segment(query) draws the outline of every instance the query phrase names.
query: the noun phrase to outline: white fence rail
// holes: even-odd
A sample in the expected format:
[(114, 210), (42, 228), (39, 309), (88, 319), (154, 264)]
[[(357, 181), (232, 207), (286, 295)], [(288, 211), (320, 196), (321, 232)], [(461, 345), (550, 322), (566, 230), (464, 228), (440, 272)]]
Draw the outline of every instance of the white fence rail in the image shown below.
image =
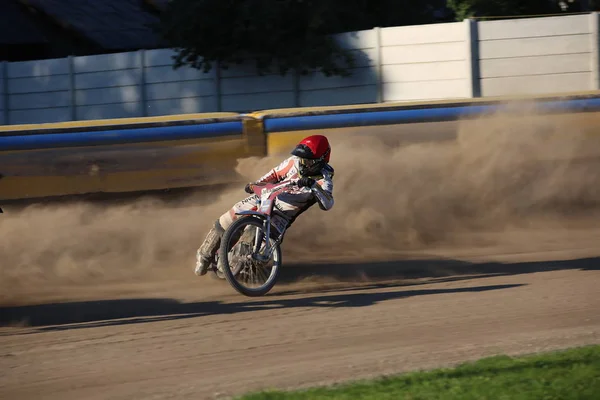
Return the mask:
[(252, 66), (233, 67), (228, 70), (214, 69), (207, 74), (188, 67), (172, 70), (171, 50), (158, 50), (12, 63), (5, 62), (0, 65), (0, 124), (38, 123), (111, 118), (153, 116), (186, 113), (225, 111), (243, 112), (261, 109), (420, 100), (455, 99), (517, 94), (530, 94), (599, 89), (598, 13), (583, 15), (477, 22), (470, 20), (454, 23), (384, 28), (348, 33), (336, 36), (342, 45), (354, 51), (358, 61), (351, 77), (326, 77), (320, 74), (305, 76), (256, 75)]

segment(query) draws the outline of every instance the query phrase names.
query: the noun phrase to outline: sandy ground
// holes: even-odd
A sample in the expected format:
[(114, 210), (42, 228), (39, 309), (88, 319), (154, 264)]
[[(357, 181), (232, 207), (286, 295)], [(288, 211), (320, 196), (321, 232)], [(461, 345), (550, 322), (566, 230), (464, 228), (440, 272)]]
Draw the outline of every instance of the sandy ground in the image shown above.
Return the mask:
[[(78, 295), (88, 301), (58, 302), (1, 309), (4, 326), (0, 338), (0, 399), (179, 399), (220, 398), (262, 388), (293, 388), (444, 365), (500, 353), (521, 354), (600, 342), (600, 263), (599, 230), (558, 235), (541, 232), (522, 233), (530, 238), (529, 252), (516, 253), (516, 237), (484, 252), (465, 249), (438, 250), (455, 258), (415, 254), (413, 260), (385, 261), (386, 276), (377, 275), (378, 263), (361, 265), (362, 273), (374, 273), (372, 278), (359, 284), (348, 270), (352, 264), (293, 265), (270, 296), (250, 300), (238, 295), (224, 283), (187, 274), (190, 279), (96, 286)], [(293, 275), (315, 275), (320, 267), (321, 278), (285, 283)], [(562, 241), (564, 250), (540, 251), (553, 244), (552, 239)]]

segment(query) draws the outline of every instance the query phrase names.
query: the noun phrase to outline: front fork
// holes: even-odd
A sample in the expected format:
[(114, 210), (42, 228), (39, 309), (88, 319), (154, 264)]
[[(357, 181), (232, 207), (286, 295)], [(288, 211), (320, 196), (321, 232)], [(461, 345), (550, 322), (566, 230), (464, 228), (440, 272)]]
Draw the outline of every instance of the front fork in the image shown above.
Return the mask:
[(283, 236), (284, 232), (281, 232), (273, 245), (271, 245), (271, 217), (267, 215), (263, 223), (263, 228), (262, 232), (266, 232), (265, 247), (263, 252), (260, 252), (260, 250), (264, 233), (260, 235), (258, 229), (256, 229), (254, 241), (254, 246), (252, 254), (252, 258), (258, 261), (263, 262), (268, 262), (272, 255), (274, 250), (279, 244)]

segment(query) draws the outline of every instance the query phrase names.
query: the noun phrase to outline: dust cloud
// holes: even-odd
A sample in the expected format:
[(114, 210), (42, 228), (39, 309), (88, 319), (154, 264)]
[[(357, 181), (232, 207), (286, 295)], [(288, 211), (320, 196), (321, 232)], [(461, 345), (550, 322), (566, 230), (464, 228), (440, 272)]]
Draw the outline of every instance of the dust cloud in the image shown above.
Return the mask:
[[(458, 124), (457, 141), (448, 142), (408, 143), (391, 146), (382, 138), (364, 133), (368, 128), (331, 136), (333, 147), (331, 162), (335, 169), (335, 207), (324, 213), (316, 206), (299, 218), (283, 242), (286, 261), (312, 259), (362, 253), (367, 250), (384, 251), (421, 248), (455, 241), (459, 232), (500, 231), (514, 225), (558, 221), (573, 214), (596, 209), (600, 202), (600, 173), (593, 149), (599, 149), (598, 139), (578, 124), (579, 116), (537, 116), (532, 105)], [(118, 205), (81, 203), (64, 205), (36, 204), (15, 213), (4, 213), (0, 219), (0, 288), (4, 298), (9, 298), (23, 288), (61, 284), (95, 283), (133, 279), (167, 272), (192, 279), (195, 251), (215, 219), (245, 195), (242, 187), (229, 188), (215, 192), (197, 192), (173, 204), (150, 196)], [(237, 171), (247, 180), (255, 179), (280, 162), (285, 155), (239, 160)]]
[(453, 242), (456, 233), (483, 230), (501, 231), (511, 227), (561, 223), (567, 219), (596, 209), (600, 202), (600, 138), (584, 127), (578, 127), (573, 116), (544, 116), (537, 114), (533, 105), (511, 108), (504, 112), (471, 121), (460, 121), (456, 141), (420, 143), (390, 147), (380, 139), (363, 135), (334, 139), (333, 164), (339, 172), (336, 178), (336, 212), (325, 213), (317, 218), (303, 218), (291, 233), (295, 243), (312, 248), (334, 247), (339, 252), (349, 249), (380, 248), (410, 248), (427, 246), (442, 242)]

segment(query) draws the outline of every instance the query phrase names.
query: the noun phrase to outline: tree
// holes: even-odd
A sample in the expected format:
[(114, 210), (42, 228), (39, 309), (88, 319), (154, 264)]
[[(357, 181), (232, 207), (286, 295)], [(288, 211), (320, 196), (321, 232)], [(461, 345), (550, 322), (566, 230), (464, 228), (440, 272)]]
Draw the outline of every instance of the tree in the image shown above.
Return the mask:
[(274, 67), (282, 76), (292, 69), (302, 73), (321, 70), (326, 76), (337, 75), (349, 75), (348, 69), (354, 66), (354, 58), (351, 52), (341, 47), (330, 34), (367, 29), (379, 26), (418, 24), (432, 21), (431, 11), (426, 2), (419, 2), (412, 0), (182, 0), (172, 0), (161, 17), (160, 32), (176, 51), (175, 69), (187, 64), (208, 73), (216, 62), (223, 68), (246, 62), (253, 62), (259, 74), (270, 73)]
[(303, 73), (318, 68), (327, 75), (345, 75), (348, 67), (352, 67), (354, 62), (352, 55), (338, 46), (330, 36), (325, 35), (327, 23), (337, 18), (327, 13), (326, 3), (331, 1), (292, 0), (268, 1), (264, 0), (173, 0), (161, 16), (161, 33), (176, 50), (175, 69), (186, 64), (208, 73), (217, 61), (222, 69), (248, 61), (255, 63), (258, 74), (269, 73), (274, 66), (283, 76), (291, 69), (296, 69)]
[(448, 0), (448, 6), (455, 12), (457, 21), (472, 17), (493, 16), (497, 17), (506, 16), (545, 14), (559, 13), (562, 11), (557, 0)]

